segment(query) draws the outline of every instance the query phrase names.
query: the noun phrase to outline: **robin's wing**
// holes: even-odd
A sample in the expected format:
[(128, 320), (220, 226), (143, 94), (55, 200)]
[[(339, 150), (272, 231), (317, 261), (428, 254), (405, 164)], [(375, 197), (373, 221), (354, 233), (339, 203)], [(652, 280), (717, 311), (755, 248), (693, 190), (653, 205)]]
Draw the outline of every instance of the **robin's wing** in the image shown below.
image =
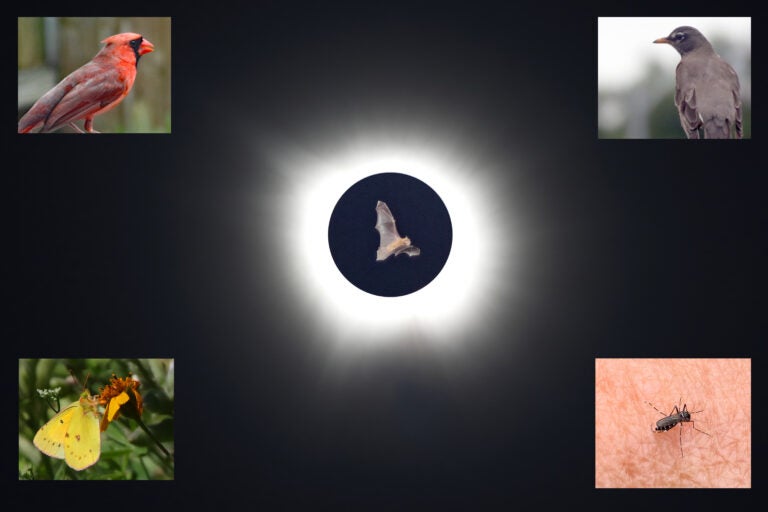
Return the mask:
[(734, 91), (733, 93), (736, 104), (736, 116), (735, 120), (736, 138), (741, 139), (743, 134), (742, 127), (742, 114), (740, 96), (738, 91)]
[(686, 71), (681, 62), (677, 67), (676, 72), (676, 80), (675, 103), (678, 109), (681, 125), (689, 138), (699, 138), (697, 130), (701, 127), (702, 121), (698, 108), (696, 90), (691, 76)]
[(740, 86), (738, 76), (734, 69), (730, 65), (723, 61), (728, 71), (728, 82), (731, 95), (733, 99), (733, 106), (735, 113), (733, 123), (735, 127), (736, 134), (736, 138), (741, 139), (742, 137), (742, 114), (740, 94)]
[(737, 137), (741, 138), (741, 106), (738, 76), (731, 66), (715, 54), (712, 58), (683, 61), (677, 66), (675, 104), (677, 105), (681, 123), (689, 138), (699, 138), (698, 129), (702, 127), (706, 138), (730, 138), (732, 129), (735, 128)]
[(719, 56), (716, 55), (706, 61), (706, 68), (702, 74), (697, 90), (698, 102), (698, 108), (703, 124), (706, 138), (730, 138), (735, 127), (738, 138), (740, 137), (741, 127), (741, 103), (739, 95), (739, 81), (735, 70)]

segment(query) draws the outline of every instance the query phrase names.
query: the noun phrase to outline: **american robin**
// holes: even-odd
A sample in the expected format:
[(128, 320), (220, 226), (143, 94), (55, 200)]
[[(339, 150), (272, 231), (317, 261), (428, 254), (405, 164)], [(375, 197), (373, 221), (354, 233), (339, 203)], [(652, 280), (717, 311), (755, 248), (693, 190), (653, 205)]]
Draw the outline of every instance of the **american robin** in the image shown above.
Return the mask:
[(742, 126), (741, 105), (738, 76), (733, 68), (715, 52), (709, 41), (695, 28), (688, 26), (682, 26), (675, 29), (666, 37), (656, 39), (654, 43), (668, 43), (680, 53), (681, 59), (676, 69), (675, 105), (678, 109), (681, 125), (689, 139), (708, 138), (731, 138), (735, 131), (735, 138), (742, 138)]

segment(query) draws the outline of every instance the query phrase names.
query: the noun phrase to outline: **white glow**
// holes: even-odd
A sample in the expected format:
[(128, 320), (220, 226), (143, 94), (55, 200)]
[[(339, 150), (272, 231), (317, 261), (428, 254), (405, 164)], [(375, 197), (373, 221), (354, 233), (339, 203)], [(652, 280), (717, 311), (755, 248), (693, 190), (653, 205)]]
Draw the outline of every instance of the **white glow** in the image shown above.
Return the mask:
[[(293, 148), (270, 149), (271, 163), (278, 179), (277, 195), (273, 195), (279, 226), (271, 226), (275, 246), (284, 250), (282, 268), (302, 317), (312, 319), (313, 325), (306, 328), (321, 338), (354, 350), (398, 346), (416, 343), (444, 346), (471, 340), (490, 327), (502, 293), (508, 293), (511, 277), (514, 228), (508, 225), (509, 211), (497, 192), (500, 188), (492, 178), (495, 171), (470, 160), (452, 143), (449, 148), (411, 138), (409, 142), (389, 143), (373, 138), (363, 138), (342, 147), (326, 147), (317, 153), (306, 153)], [(430, 186), (443, 200), (450, 215), (453, 231), (451, 252), (442, 271), (430, 284), (411, 294), (399, 297), (382, 297), (369, 294), (349, 283), (334, 264), (328, 244), (328, 224), (337, 201), (353, 184), (368, 176), (386, 172), (399, 172), (415, 177)]]

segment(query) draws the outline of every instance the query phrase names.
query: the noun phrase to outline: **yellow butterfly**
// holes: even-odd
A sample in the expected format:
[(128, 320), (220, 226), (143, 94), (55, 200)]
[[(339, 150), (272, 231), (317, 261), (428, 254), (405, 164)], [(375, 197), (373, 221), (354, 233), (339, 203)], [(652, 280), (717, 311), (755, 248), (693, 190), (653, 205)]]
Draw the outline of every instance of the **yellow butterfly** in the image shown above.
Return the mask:
[(33, 440), (34, 445), (42, 452), (49, 456), (65, 460), (68, 466), (75, 470), (82, 470), (96, 463), (100, 456), (100, 429), (98, 411), (98, 401), (85, 390), (78, 401), (72, 403), (62, 410), (38, 430)]

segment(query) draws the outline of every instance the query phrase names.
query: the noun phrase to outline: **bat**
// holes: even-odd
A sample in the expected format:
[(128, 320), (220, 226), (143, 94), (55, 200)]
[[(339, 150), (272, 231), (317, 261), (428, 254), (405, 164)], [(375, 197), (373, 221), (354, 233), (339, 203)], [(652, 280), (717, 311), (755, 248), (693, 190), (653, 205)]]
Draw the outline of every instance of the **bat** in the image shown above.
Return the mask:
[(396, 256), (402, 253), (406, 253), (409, 257), (420, 255), (420, 249), (410, 244), (411, 240), (407, 237), (400, 237), (396, 227), (394, 217), (385, 202), (378, 201), (376, 206), (377, 220), (375, 228), (380, 233), (380, 245), (377, 251), (377, 256), (376, 261), (383, 261), (393, 254)]

